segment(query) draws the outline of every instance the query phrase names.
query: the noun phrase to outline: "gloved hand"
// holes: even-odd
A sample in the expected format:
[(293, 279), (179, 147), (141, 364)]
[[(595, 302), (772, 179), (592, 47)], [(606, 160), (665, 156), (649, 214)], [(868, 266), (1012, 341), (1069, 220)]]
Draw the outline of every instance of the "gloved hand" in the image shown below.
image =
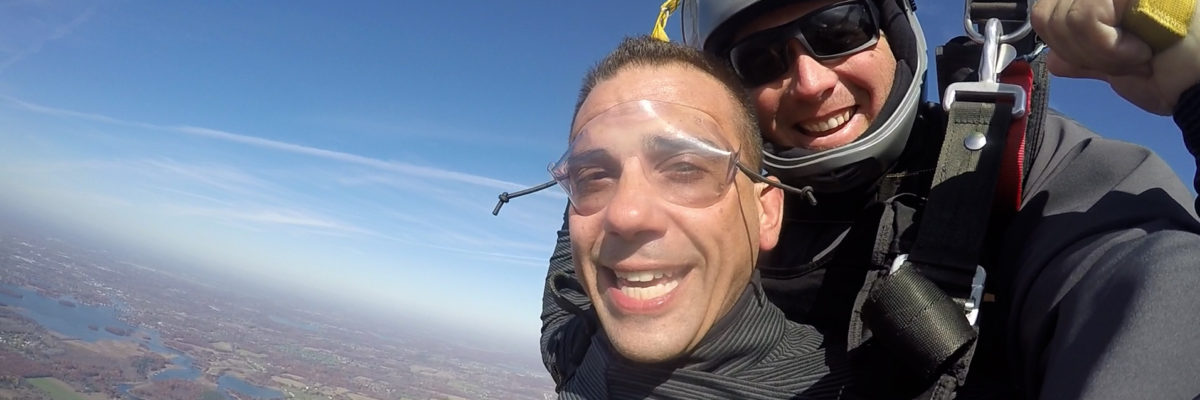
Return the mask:
[(1031, 18), (1034, 29), (1051, 48), (1047, 61), (1050, 72), (1058, 76), (1097, 79), (1105, 81), (1122, 97), (1144, 110), (1161, 115), (1170, 115), (1182, 92), (1200, 81), (1200, 6), (1195, 8), (1187, 36), (1167, 49), (1155, 54), (1146, 42), (1121, 26), (1122, 19), (1130, 8), (1131, 0), (1040, 0), (1035, 3)]

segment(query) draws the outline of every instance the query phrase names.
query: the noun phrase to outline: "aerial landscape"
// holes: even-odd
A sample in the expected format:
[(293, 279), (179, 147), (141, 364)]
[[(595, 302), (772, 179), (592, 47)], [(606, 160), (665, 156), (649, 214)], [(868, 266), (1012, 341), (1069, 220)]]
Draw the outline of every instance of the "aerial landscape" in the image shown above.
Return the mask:
[(202, 273), (140, 264), (104, 248), (92, 248), (69, 239), (12, 229), (0, 229), (0, 399), (407, 399), (540, 399), (553, 397), (553, 384), (537, 359), (536, 348), (517, 348), (462, 339), (487, 331), (451, 333), (416, 320), (405, 321), (339, 305), (207, 277)]

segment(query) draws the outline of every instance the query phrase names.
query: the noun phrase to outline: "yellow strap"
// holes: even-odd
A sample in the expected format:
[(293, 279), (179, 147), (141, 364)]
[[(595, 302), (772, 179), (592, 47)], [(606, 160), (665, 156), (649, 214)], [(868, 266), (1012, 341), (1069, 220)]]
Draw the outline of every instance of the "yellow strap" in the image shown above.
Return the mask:
[(651, 37), (666, 42), (670, 41), (665, 31), (666, 24), (669, 17), (676, 9), (680, 0), (665, 0), (660, 7), (660, 12), (658, 16), (654, 27), (651, 34)]
[(1130, 30), (1149, 44), (1156, 52), (1166, 49), (1186, 36), (1196, 7), (1196, 0), (1134, 0), (1128, 13), (1123, 17), (1122, 24), (1125, 28)]

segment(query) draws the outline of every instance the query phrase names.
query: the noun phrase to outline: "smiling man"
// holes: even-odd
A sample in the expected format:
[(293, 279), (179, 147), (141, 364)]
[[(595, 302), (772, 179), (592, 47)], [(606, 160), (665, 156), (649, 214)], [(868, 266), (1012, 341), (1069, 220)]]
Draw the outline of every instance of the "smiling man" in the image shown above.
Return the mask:
[[(841, 390), (847, 374), (830, 372), (819, 335), (813, 328), (789, 321), (765, 297), (754, 270), (760, 252), (775, 247), (782, 219), (782, 190), (758, 174), (761, 149), (751, 109), (731, 72), (696, 50), (647, 38), (629, 39), (594, 68), (585, 81), (566, 153), (551, 169), (552, 176), (569, 195), (570, 241), (581, 288), (594, 306), (580, 323), (563, 329), (577, 329), (554, 356), (564, 360), (583, 358), (560, 388), (563, 398), (638, 398), (657, 397), (765, 399), (790, 398), (803, 394), (819, 397)], [(598, 321), (602, 329), (594, 336), (586, 321)]]

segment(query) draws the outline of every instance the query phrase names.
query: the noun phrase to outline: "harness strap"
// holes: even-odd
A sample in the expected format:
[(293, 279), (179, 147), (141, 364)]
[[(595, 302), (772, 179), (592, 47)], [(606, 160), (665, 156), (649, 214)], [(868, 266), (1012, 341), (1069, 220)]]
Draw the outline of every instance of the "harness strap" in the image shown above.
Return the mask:
[[(1002, 208), (1017, 207), (1020, 196), (1020, 181), (1024, 166), (1022, 161), (1026, 118), (1021, 116), (1014, 120), (1012, 112), (1014, 104), (990, 99), (962, 97), (950, 107), (945, 135), (927, 202), (921, 215), (916, 239), (906, 259), (898, 259), (892, 272), (874, 281), (862, 309), (862, 318), (886, 350), (915, 371), (924, 382), (936, 382), (922, 397), (933, 399), (953, 398), (957, 388), (965, 383), (978, 333), (970, 319), (964, 317), (964, 304), (976, 309), (980, 306), (982, 287), (980, 261), (994, 200), (1000, 187), (1005, 187)], [(1009, 80), (1026, 82), (1022, 88), (1028, 93), (1034, 80), (1028, 63), (1019, 62), (1008, 69)], [(1031, 96), (1025, 96), (1021, 105), (1027, 107)]]
[[(920, 220), (920, 229), (907, 264), (914, 266), (953, 298), (967, 298), (977, 269), (993, 198), (1007, 134), (1012, 121), (1011, 104), (969, 101), (957, 101), (949, 112), (946, 135), (925, 210)], [(981, 139), (986, 142), (980, 149), (972, 150), (968, 148)]]
[[(939, 165), (930, 194), (930, 199), (921, 220), (921, 228), (907, 265), (920, 271), (949, 295), (957, 299), (967, 299), (973, 296), (971, 291), (980, 258), (1003, 155), (1007, 142), (1006, 137), (1012, 123), (1011, 104), (984, 102), (961, 101), (954, 104), (950, 111), (946, 136)], [(939, 378), (930, 395), (931, 399), (953, 398), (956, 388), (965, 383), (971, 357), (959, 357)], [(988, 142), (980, 149), (971, 151), (966, 143), (983, 134)], [(959, 349), (959, 354), (972, 355), (975, 341), (971, 340)], [(960, 327), (968, 324), (966, 318), (958, 317)], [(979, 296), (975, 296), (971, 301), (980, 302)]]
[[(997, 187), (995, 211), (1004, 215), (1009, 216), (1019, 209), (1022, 201), (1024, 177), (1026, 172), (1026, 153), (1027, 131), (1034, 129), (1040, 129), (1040, 125), (1036, 127), (1030, 127), (1030, 122), (1040, 123), (1041, 110), (1034, 112), (1033, 105), (1039, 103), (1033, 98), (1038, 95), (1044, 96), (1044, 89), (1026, 97), (1026, 109), (1032, 111), (1014, 120), (1011, 124), (1006, 140), (1004, 155), (1001, 160), (1000, 172)], [(1033, 92), (1035, 77), (1031, 65), (1026, 62), (1015, 62), (1002, 72), (999, 78), (1000, 82), (1019, 85), (1028, 93)], [(1036, 121), (1030, 121), (1030, 114), (1039, 116)]]
[[(1020, 208), (1025, 178), (1028, 174), (1030, 166), (1028, 162), (1037, 152), (1038, 141), (1029, 139), (1040, 137), (1047, 104), (1048, 85), (1049, 81), (1045, 67), (1043, 54), (1028, 61), (1015, 61), (999, 75), (999, 82), (1021, 86), (1028, 95), (1025, 118), (1014, 121), (1007, 138), (1006, 150), (1002, 162), (993, 213), (997, 218), (993, 221), (1005, 221)], [(957, 37), (936, 49), (938, 66), (939, 96), (944, 98), (947, 83), (976, 80), (974, 64), (979, 58), (979, 46), (965, 37)]]
[[(961, 101), (951, 108), (946, 136), (928, 201), (920, 218), (920, 228), (909, 259), (896, 261), (900, 267), (874, 283), (863, 307), (863, 317), (877, 339), (885, 343), (884, 347), (919, 373), (923, 379), (931, 379), (945, 371), (947, 366), (973, 342), (977, 333), (964, 316), (962, 305), (953, 299), (969, 299), (977, 268), (978, 253), (983, 243), (1003, 145), (1011, 118), (1011, 104)], [(994, 145), (971, 150), (965, 142), (984, 139)]]
[[(1033, 69), (1028, 62), (1020, 61), (1011, 64), (999, 75), (999, 82), (1019, 85), (1026, 92), (1024, 109), (1032, 111), (1009, 121), (997, 172), (992, 219), (998, 216), (1009, 217), (1019, 209), (1022, 197), (1023, 179), (1027, 170), (1026, 156), (1027, 152), (1026, 145), (1029, 130), (1035, 130), (1034, 134), (1040, 134), (1045, 102), (1045, 89), (1034, 92), (1034, 84), (1039, 76), (1035, 76)], [(957, 394), (958, 388), (965, 384), (977, 345), (975, 340), (960, 349), (961, 355), (938, 379), (928, 393), (929, 400), (953, 399)], [(985, 225), (977, 231), (980, 246), (988, 231)], [(995, 112), (1010, 108), (1002, 103)], [(994, 115), (998, 120), (1005, 120), (1004, 115), (1012, 114)], [(1044, 68), (1040, 82), (1045, 83)], [(973, 301), (983, 301), (981, 294)], [(997, 130), (1003, 129), (1003, 126), (991, 126)], [(961, 280), (958, 287), (966, 287)], [(983, 225), (989, 223), (985, 218)], [(1037, 117), (1030, 118), (1031, 113)], [(984, 251), (980, 247), (977, 252)], [(1031, 107), (1037, 105), (1037, 110)]]
[[(1012, 215), (1020, 206), (1024, 176), (1028, 172), (1026, 134), (1029, 128), (1039, 134), (1042, 120), (1045, 92), (1033, 93), (1033, 84), (1044, 85), (1044, 76), (1035, 76), (1029, 62), (1019, 59), (1007, 65), (985, 64), (1005, 68), (998, 76), (992, 71), (979, 77), (969, 63), (980, 60), (980, 45), (960, 40), (938, 49), (939, 78), (947, 107), (946, 130), (926, 202), (919, 215), (916, 235), (907, 255), (895, 257), (889, 272), (880, 271), (879, 260), (873, 260), (876, 272), (869, 274), (858, 304), (861, 319), (885, 352), (909, 368), (899, 374), (917, 378), (927, 389), (917, 399), (952, 399), (966, 380), (978, 337), (976, 321), (983, 297), (985, 243), (992, 219)], [(1020, 29), (997, 29), (996, 21), (988, 22), (985, 47), (993, 49), (1000, 33), (1028, 29), (1028, 1), (968, 0), (966, 19), (969, 33), (975, 29), (970, 23), (997, 17), (1008, 24), (1024, 24)], [(1036, 49), (1036, 35), (1028, 35), (1012, 44), (1020, 55)], [(979, 78), (980, 84), (965, 84), (947, 98), (945, 82), (972, 81)], [(943, 58), (964, 61), (941, 68)], [(852, 329), (850, 344), (853, 350), (857, 337)], [(994, 50), (984, 60), (996, 60)]]

